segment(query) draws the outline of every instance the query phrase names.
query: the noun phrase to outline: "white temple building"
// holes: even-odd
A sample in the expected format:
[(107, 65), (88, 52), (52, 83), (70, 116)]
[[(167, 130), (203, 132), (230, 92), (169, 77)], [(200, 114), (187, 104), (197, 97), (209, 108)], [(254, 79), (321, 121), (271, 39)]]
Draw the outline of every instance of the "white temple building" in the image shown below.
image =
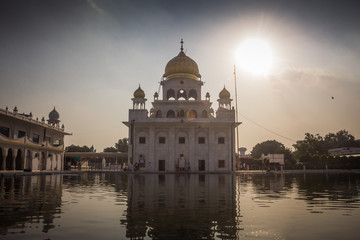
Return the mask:
[(209, 92), (203, 95), (202, 90), (203, 82), (196, 62), (185, 54), (183, 50), (183, 41), (181, 41), (181, 49), (179, 54), (167, 63), (161, 84), (162, 88), (162, 99), (159, 99), (159, 93), (155, 92), (150, 113), (145, 107), (146, 100), (144, 91), (139, 87), (134, 93), (133, 108), (129, 110), (129, 121), (123, 123), (129, 127), (129, 149), (128, 162), (135, 170), (151, 172), (176, 172), (180, 171), (193, 172), (230, 172), (234, 170), (236, 162), (235, 153), (235, 128), (241, 124), (235, 121), (235, 113), (229, 91), (225, 87), (220, 91), (217, 110), (213, 110)]
[(5, 109), (0, 109), (0, 171), (39, 171), (43, 170), (52, 171), (62, 171), (64, 166), (64, 136), (72, 134), (65, 132), (64, 125), (60, 126), (59, 114), (55, 108), (49, 113), (49, 118), (46, 123), (44, 116), (41, 120), (34, 119), (32, 113), (27, 114), (23, 113), (19, 113), (16, 106), (12, 111), (7, 108)]

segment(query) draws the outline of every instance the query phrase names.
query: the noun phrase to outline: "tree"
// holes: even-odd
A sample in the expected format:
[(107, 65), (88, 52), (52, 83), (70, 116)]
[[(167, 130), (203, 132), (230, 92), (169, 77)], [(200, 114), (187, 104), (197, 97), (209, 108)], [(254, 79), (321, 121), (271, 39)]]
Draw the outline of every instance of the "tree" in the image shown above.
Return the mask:
[(346, 147), (359, 147), (359, 141), (355, 140), (355, 138), (353, 135), (349, 134), (349, 132), (345, 130), (341, 130), (336, 133), (330, 133), (326, 135), (324, 139), (326, 149), (327, 148), (328, 149)]
[(118, 150), (116, 148), (112, 147), (108, 147), (106, 148), (105, 148), (103, 152), (118, 152)]
[(115, 143), (115, 148), (120, 152), (128, 152), (128, 138), (122, 138), (124, 139), (119, 139), (117, 143)]
[(360, 141), (355, 139), (355, 137), (345, 130), (341, 130), (336, 133), (331, 133), (327, 134), (324, 138), (318, 134), (314, 135), (306, 132), (304, 140), (299, 141), (293, 145), (296, 150), (294, 154), (297, 159), (308, 167), (311, 168), (322, 168), (328, 165), (333, 168), (341, 168), (341, 162), (338, 157), (334, 158), (329, 155), (328, 150), (332, 148), (351, 147), (356, 147), (360, 146)]
[(266, 155), (269, 154), (283, 153), (283, 150), (285, 150), (285, 146), (281, 143), (276, 141), (277, 140), (268, 140), (261, 143), (256, 144), (253, 148), (251, 152), (252, 157), (255, 158), (260, 158), (262, 153)]
[(266, 154), (264, 155), (271, 154), (284, 154), (284, 158), (285, 164), (289, 167), (290, 167), (296, 164), (296, 162), (292, 154), (291, 150), (285, 147), (282, 143), (278, 142), (275, 140), (268, 140), (261, 143), (256, 144), (253, 149), (252, 148), (251, 154), (254, 159), (257, 159), (261, 157), (261, 154)]
[(303, 154), (307, 153), (312, 154), (327, 154), (327, 150), (324, 143), (324, 139), (318, 134), (314, 135), (306, 132), (304, 140), (298, 141), (297, 142), (297, 143), (293, 145), (296, 150), (298, 154)]
[(72, 144), (72, 145), (66, 147), (65, 150), (67, 152), (92, 152), (92, 151), (89, 147), (85, 145), (81, 147), (82, 146)]

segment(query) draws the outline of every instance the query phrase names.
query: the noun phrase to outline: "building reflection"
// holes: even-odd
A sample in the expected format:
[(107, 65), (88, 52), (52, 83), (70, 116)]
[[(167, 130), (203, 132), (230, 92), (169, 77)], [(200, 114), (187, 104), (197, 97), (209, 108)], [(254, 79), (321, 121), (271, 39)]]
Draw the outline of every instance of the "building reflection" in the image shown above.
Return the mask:
[(237, 227), (236, 224), (236, 213), (234, 179), (231, 174), (201, 175), (194, 174), (188, 175), (169, 174), (165, 175), (149, 174), (145, 175), (139, 174), (129, 175), (128, 190), (128, 206), (126, 214), (126, 220), (122, 220), (122, 224), (126, 225), (126, 237), (133, 239), (142, 239), (146, 236), (156, 239), (198, 239), (200, 238), (211, 239), (216, 237), (222, 239), (232, 239), (236, 238)]
[(3, 235), (16, 232), (26, 232), (26, 225), (27, 223), (38, 226), (43, 232), (48, 232), (50, 229), (55, 227), (53, 223), (55, 218), (61, 213), (62, 181), (62, 175), (54, 175), (24, 176), (16, 177), (18, 176), (0, 177), (0, 218), (2, 219), (0, 222), (0, 234)]

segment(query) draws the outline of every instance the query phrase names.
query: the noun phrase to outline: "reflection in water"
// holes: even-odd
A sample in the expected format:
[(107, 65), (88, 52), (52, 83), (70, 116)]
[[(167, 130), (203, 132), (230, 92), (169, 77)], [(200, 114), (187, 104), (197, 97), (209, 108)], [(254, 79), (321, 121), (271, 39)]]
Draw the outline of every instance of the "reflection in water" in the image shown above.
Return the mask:
[(359, 174), (297, 174), (277, 175), (187, 174), (132, 174), (110, 173), (89, 173), (85, 174), (0, 177), (0, 233), (2, 238), (11, 239), (183, 239), (337, 239), (356, 239), (360, 234), (360, 229), (357, 225), (360, 220)]
[(232, 239), (236, 238), (236, 207), (234, 199), (233, 176), (229, 175), (135, 175), (130, 177), (129, 184), (128, 207), (126, 216), (126, 220), (121, 222), (127, 226), (127, 232), (126, 236), (130, 238), (139, 238), (149, 236), (154, 239), (174, 239), (181, 238), (186, 239), (211, 238), (218, 237), (221, 239)]
[(61, 204), (62, 184), (62, 175), (43, 175), (41, 176), (5, 177), (0, 178), (0, 184), (1, 188), (0, 195), (0, 215), (1, 219), (0, 224), (0, 234), (4, 235), (5, 234), (17, 232), (24, 232), (26, 227), (25, 223), (33, 224), (43, 232), (47, 233), (50, 229), (55, 227), (53, 223), (54, 219), (59, 216), (61, 212), (60, 208)]
[(322, 210), (348, 210), (355, 209), (360, 207), (359, 194), (360, 189), (359, 184), (360, 176), (356, 174), (294, 174), (292, 175), (275, 175), (271, 177), (264, 175), (249, 175), (244, 177), (242, 184), (251, 182), (257, 195), (257, 196), (253, 198), (259, 202), (268, 200), (271, 204), (271, 200), (287, 198), (296, 190), (297, 195), (296, 200), (304, 200), (307, 204), (310, 211), (314, 213), (321, 213)]

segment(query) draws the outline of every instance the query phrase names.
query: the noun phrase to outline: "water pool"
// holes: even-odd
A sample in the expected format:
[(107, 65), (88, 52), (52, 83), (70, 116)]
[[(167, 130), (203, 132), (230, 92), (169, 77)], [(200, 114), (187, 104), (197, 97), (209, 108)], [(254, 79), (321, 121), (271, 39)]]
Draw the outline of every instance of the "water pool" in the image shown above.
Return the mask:
[(49, 175), (1, 177), (0, 182), (0, 238), (5, 239), (139, 239), (321, 239), (358, 239), (360, 235), (359, 223), (360, 219), (360, 174), (272, 174), (268, 175), (260, 174), (239, 175), (233, 174), (134, 174), (112, 173), (81, 173), (65, 175), (57, 174)]

